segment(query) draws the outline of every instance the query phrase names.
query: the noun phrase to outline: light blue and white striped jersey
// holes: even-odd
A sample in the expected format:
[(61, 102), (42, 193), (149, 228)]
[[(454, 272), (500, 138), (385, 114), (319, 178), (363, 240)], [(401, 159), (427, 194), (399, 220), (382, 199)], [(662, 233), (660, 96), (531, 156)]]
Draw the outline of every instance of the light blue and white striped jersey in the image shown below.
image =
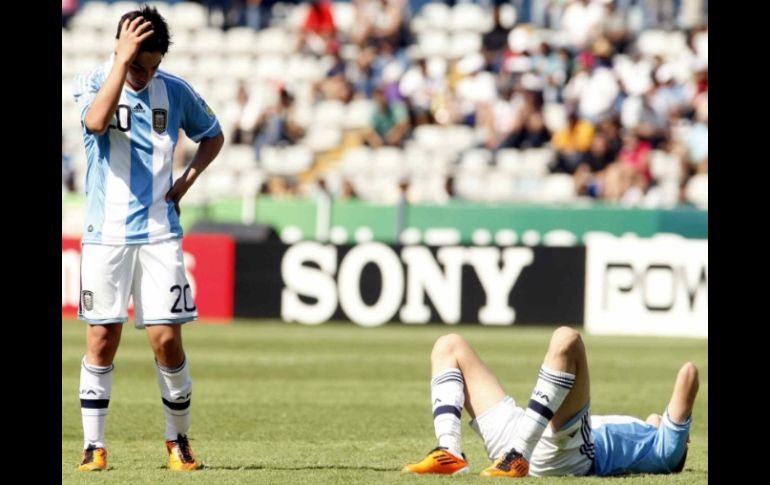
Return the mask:
[(172, 185), (172, 159), (180, 127), (195, 142), (218, 135), (221, 129), (216, 117), (201, 97), (181, 78), (159, 70), (151, 81), (138, 93), (124, 84), (116, 112), (107, 131), (100, 136), (85, 129), (84, 119), (87, 111), (110, 71), (113, 63), (111, 59), (106, 63), (77, 77), (74, 84), (74, 96), (79, 108), (87, 160), (85, 188), (87, 205), (85, 227), (82, 242), (113, 245), (152, 243), (182, 237), (182, 230), (173, 202), (165, 202), (165, 196)]
[(666, 411), (659, 428), (631, 416), (592, 416), (591, 422), (593, 439), (595, 448), (595, 475), (602, 476), (635, 473), (673, 473), (681, 463), (685, 454), (691, 421), (691, 416), (685, 423), (679, 424), (672, 422)]

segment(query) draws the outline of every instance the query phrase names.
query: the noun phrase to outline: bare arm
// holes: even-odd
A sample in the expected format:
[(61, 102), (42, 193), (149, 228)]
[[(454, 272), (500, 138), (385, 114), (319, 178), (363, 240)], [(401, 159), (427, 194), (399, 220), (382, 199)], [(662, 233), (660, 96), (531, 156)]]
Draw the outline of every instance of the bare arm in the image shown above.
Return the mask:
[(174, 201), (176, 213), (181, 213), (179, 204), (182, 198), (195, 181), (214, 159), (220, 151), (224, 143), (224, 135), (221, 133), (216, 136), (204, 139), (199, 143), (198, 148), (190, 164), (181, 177), (175, 181), (172, 187), (166, 195), (166, 201)]
[(143, 21), (143, 17), (137, 17), (130, 22), (125, 21), (122, 26), (116, 49), (115, 59), (112, 68), (103, 85), (93, 100), (85, 116), (85, 126), (90, 132), (101, 134), (107, 130), (111, 119), (116, 111), (122, 87), (125, 82), (129, 66), (139, 52), (139, 48), (142, 42), (153, 34), (153, 30), (147, 30), (153, 25), (149, 22)]
[(377, 148), (383, 145), (383, 141), (378, 132), (371, 127), (366, 127), (362, 134), (367, 143), (372, 147)]
[(410, 123), (407, 121), (403, 121), (398, 123), (390, 130), (386, 136), (386, 139), (389, 144), (394, 146), (398, 145), (407, 133), (410, 127)]

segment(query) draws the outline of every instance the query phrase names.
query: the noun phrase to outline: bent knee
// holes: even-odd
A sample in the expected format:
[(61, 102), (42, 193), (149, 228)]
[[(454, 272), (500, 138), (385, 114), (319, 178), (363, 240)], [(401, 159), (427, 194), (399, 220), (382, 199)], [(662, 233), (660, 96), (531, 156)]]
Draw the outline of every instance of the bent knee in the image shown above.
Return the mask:
[(467, 343), (462, 336), (452, 333), (441, 336), (437, 339), (432, 350), (432, 355), (450, 355), (454, 354), (459, 350), (467, 346)]
[(549, 352), (553, 353), (562, 354), (568, 353), (582, 345), (582, 338), (579, 332), (567, 326), (561, 326), (553, 332), (549, 346)]
[(679, 371), (679, 375), (686, 378), (691, 381), (699, 381), (699, 375), (697, 366), (692, 362), (686, 362)]
[(158, 349), (168, 352), (177, 350), (180, 346), (179, 340), (173, 335), (163, 335), (155, 338), (155, 344)]

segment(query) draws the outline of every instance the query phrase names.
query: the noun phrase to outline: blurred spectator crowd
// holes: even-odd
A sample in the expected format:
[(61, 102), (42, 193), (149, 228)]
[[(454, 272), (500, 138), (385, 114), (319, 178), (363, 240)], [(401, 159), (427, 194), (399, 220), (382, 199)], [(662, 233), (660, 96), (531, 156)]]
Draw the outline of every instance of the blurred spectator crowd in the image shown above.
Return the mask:
[[(226, 134), (227, 146), (188, 195), (199, 200), (269, 193), (278, 197), (310, 197), (322, 194), (336, 199), (355, 198), (377, 202), (443, 203), (453, 199), (487, 202), (533, 202), (574, 203), (580, 200), (600, 200), (630, 207), (666, 208), (689, 202), (706, 209), (708, 197), (708, 0), (565, 0), (463, 1), (354, 0), (350, 1), (206, 0), (199, 2), (152, 2), (170, 22), (173, 45), (160, 68), (187, 79), (215, 110)], [(74, 74), (105, 62), (111, 52), (118, 18), (136, 3), (62, 0), (62, 150), (63, 190), (81, 190), (85, 167), (78, 115), (71, 93)], [(181, 170), (196, 145), (188, 140), (178, 145), (177, 170)]]

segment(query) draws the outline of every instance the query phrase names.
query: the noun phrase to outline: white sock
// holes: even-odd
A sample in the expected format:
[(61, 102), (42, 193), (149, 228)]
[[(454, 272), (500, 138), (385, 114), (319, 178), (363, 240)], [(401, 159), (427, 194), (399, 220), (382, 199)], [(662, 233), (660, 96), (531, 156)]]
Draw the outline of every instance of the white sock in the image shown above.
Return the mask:
[(84, 436), (84, 450), (90, 446), (105, 448), (105, 428), (112, 383), (112, 372), (115, 365), (103, 366), (98, 366), (87, 363), (85, 355), (81, 362), (80, 385), (79, 389), (82, 421)]
[(518, 451), (529, 461), (533, 451), (549, 422), (561, 405), (574, 384), (575, 378), (574, 374), (552, 370), (543, 366), (540, 370), (538, 379), (524, 416), (519, 421), (514, 433), (513, 447)]
[(462, 458), (461, 439), (461, 414), (464, 403), (464, 379), (459, 369), (449, 368), (441, 371), (433, 377), (431, 384), (431, 393), (434, 427), (439, 446), (447, 448), (449, 452)]
[(165, 436), (167, 440), (176, 440), (179, 434), (186, 435), (190, 427), (191, 416), (190, 411), (192, 382), (189, 372), (186, 357), (182, 364), (176, 368), (171, 369), (161, 366), (156, 360), (156, 366), (159, 386), (164, 407), (166, 426)]

